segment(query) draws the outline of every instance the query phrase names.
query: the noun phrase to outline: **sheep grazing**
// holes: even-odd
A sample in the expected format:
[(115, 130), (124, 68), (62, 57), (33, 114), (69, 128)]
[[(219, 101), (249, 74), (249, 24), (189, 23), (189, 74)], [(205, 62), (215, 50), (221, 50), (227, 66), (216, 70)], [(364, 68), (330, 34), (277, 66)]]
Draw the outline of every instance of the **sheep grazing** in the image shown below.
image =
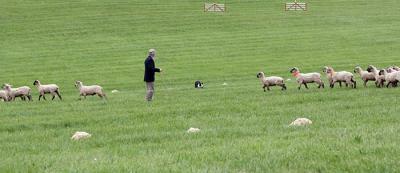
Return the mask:
[(397, 71), (400, 71), (400, 67), (396, 66), (392, 66), (393, 69)]
[(75, 87), (78, 88), (78, 89), (80, 93), (80, 97), (83, 96), (84, 96), (85, 100), (87, 98), (85, 97), (89, 95), (92, 96), (97, 94), (100, 98), (106, 98), (106, 94), (104, 92), (102, 87), (98, 85), (84, 86), (82, 82), (80, 81), (76, 81), (75, 83)]
[(296, 67), (295, 67), (290, 70), (290, 72), (295, 78), (296, 76), (297, 81), (299, 85), (298, 89), (300, 90), (301, 86), (302, 85), (303, 85), (308, 89), (307, 83), (314, 83), (314, 82), (318, 84), (318, 88), (324, 88), (324, 84), (322, 80), (321, 81), (321, 77), (320, 73), (315, 72), (313, 73), (300, 73), (300, 70)]
[(16, 88), (12, 88), (12, 85), (8, 84), (4, 84), (3, 87), (3, 89), (7, 92), (8, 98), (10, 101), (14, 101), (16, 97), (18, 97), (22, 98), (20, 99), (25, 101), (27, 97), (30, 102), (32, 100), (31, 93), (31, 88), (26, 86), (24, 86)]
[(375, 74), (371, 72), (365, 71), (359, 66), (356, 66), (354, 70), (354, 73), (358, 73), (363, 81), (364, 83), (364, 87), (367, 87), (367, 82), (370, 81), (376, 81), (376, 79)]
[(379, 71), (379, 75), (383, 75), (385, 77), (385, 81), (387, 82), (386, 86), (388, 89), (389, 85), (392, 85), (392, 87), (396, 87), (398, 82), (400, 81), (400, 71), (396, 71), (391, 73), (388, 73), (386, 69), (383, 69)]
[(39, 92), (39, 102), (42, 96), (44, 100), (46, 100), (45, 95), (46, 94), (51, 94), (53, 96), (52, 99), (53, 101), (55, 97), (56, 94), (58, 96), (61, 101), (62, 99), (62, 98), (59, 91), (59, 87), (57, 85), (53, 84), (42, 85), (40, 81), (39, 80), (35, 80), (33, 84), (35, 86), (36, 86)]
[(341, 82), (345, 82), (347, 87), (347, 85), (348, 85), (352, 87), (352, 88), (356, 88), (356, 81), (354, 79), (354, 75), (352, 73), (345, 71), (335, 72), (333, 68), (332, 67), (328, 67), (326, 71), (326, 72), (330, 77), (331, 79), (330, 83), (330, 87), (333, 88), (335, 83), (339, 81)]
[(270, 90), (269, 86), (278, 86), (282, 87), (282, 90), (286, 90), (287, 89), (283, 78), (275, 76), (265, 77), (265, 74), (263, 72), (259, 72), (257, 75), (257, 78), (259, 78), (263, 86), (264, 92), (266, 91), (265, 88), (267, 88), (267, 90)]

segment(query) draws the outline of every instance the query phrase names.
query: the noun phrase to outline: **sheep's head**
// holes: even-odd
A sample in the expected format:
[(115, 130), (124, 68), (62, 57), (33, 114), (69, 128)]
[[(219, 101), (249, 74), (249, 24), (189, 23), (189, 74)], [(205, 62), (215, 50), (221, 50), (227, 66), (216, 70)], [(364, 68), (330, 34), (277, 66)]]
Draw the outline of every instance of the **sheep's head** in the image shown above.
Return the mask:
[(3, 89), (9, 91), (11, 90), (12, 85), (11, 85), (7, 83), (3, 84)]
[(369, 65), (367, 69), (368, 72), (372, 72), (375, 68), (376, 70), (376, 67), (372, 65)]
[(381, 75), (385, 75), (386, 71), (387, 70), (383, 69), (381, 70), (380, 70), (378, 74)]
[(395, 70), (391, 67), (390, 67), (385, 70), (389, 73), (391, 73), (397, 71)]
[(75, 81), (75, 87), (77, 88), (82, 85), (82, 82), (80, 81)]
[(354, 70), (354, 73), (359, 73), (361, 71), (361, 67), (360, 66), (356, 66)]
[(324, 66), (322, 70), (322, 71), (326, 73), (329, 68), (328, 66)]
[(290, 73), (294, 73), (299, 72), (299, 69), (297, 67), (293, 67), (290, 71)]
[(264, 74), (263, 72), (259, 72), (257, 75), (257, 78), (260, 78), (265, 75)]
[(40, 83), (40, 81), (39, 80), (35, 80), (33, 84), (34, 85), (39, 85)]
[(330, 74), (334, 72), (333, 68), (328, 68), (326, 71), (326, 73)]

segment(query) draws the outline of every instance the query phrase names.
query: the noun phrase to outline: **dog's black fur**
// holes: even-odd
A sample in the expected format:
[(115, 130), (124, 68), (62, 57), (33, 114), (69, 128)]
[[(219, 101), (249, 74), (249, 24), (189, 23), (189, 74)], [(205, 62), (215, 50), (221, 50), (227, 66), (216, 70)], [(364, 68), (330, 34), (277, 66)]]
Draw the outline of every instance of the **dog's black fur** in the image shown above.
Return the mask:
[(196, 81), (195, 82), (195, 88), (203, 88), (204, 86), (202, 82), (198, 80)]

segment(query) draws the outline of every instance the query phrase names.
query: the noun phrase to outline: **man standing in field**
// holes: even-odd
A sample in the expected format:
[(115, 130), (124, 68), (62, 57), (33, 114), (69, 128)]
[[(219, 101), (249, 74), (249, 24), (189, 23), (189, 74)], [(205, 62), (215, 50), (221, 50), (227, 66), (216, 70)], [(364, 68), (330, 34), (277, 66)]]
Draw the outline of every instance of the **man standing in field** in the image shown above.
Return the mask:
[(147, 90), (145, 99), (148, 101), (152, 101), (154, 90), (155, 72), (160, 72), (163, 70), (155, 67), (155, 61), (154, 63), (155, 57), (155, 53), (156, 53), (155, 49), (150, 49), (149, 52), (149, 54), (144, 63), (145, 65), (144, 81), (146, 82), (146, 86)]

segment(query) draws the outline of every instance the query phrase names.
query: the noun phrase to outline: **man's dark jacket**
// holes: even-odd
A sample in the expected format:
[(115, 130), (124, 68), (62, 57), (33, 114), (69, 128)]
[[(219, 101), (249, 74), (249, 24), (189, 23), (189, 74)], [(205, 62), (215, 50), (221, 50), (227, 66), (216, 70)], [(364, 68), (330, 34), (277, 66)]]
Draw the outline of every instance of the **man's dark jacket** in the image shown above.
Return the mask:
[(155, 64), (153, 58), (150, 56), (148, 56), (145, 61), (144, 64), (145, 64), (145, 68), (144, 81), (147, 82), (154, 82), (155, 80), (155, 72), (160, 72), (160, 69), (155, 67)]

